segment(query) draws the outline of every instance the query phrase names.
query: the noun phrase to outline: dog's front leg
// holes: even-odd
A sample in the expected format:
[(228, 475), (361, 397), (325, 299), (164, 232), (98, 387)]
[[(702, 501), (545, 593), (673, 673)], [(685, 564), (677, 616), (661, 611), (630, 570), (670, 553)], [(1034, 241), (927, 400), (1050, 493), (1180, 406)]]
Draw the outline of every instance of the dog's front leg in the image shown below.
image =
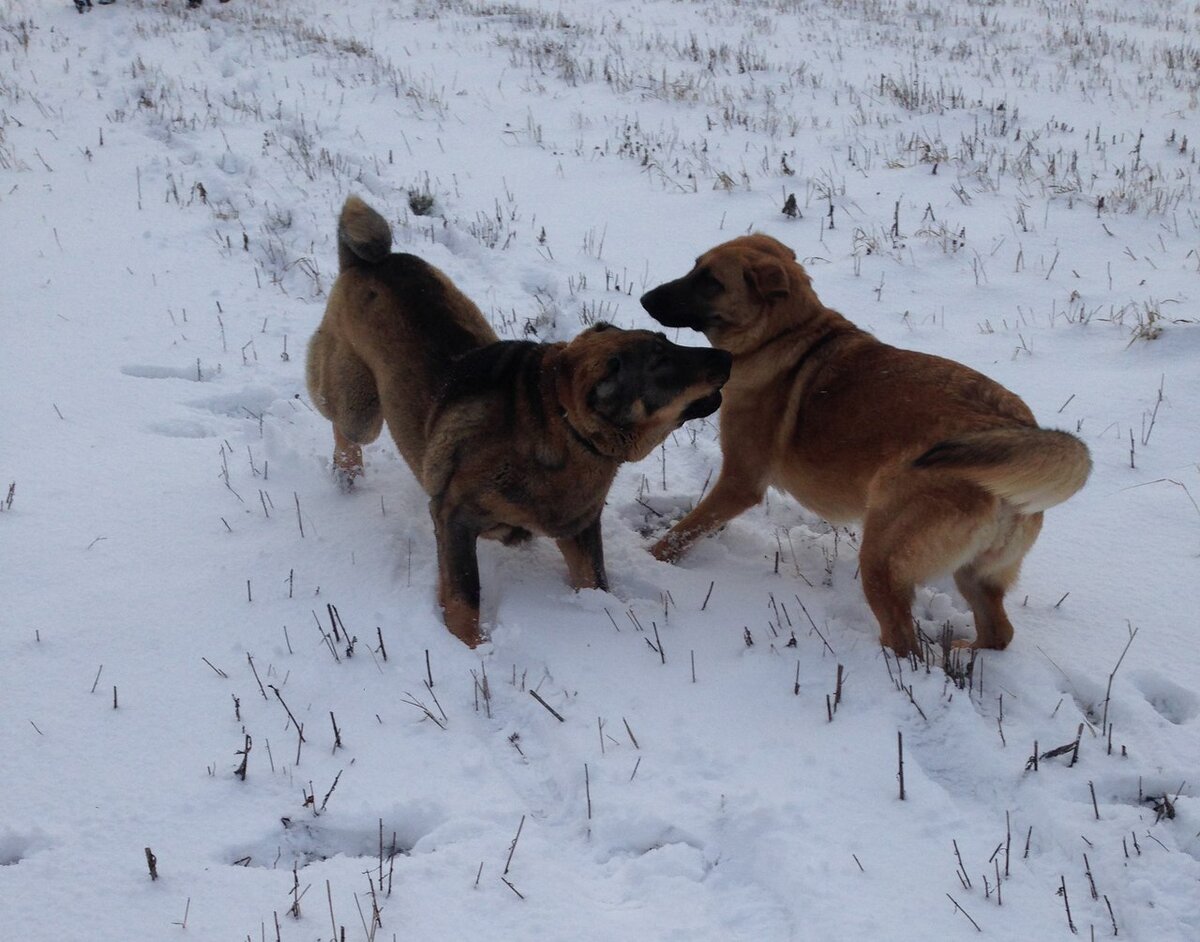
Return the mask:
[(438, 506), (431, 507), (435, 528), (439, 568), (439, 601), (447, 628), (468, 646), (473, 648), (483, 642), (479, 624), (480, 584), (476, 548), (478, 529), (469, 525), (462, 515)]
[(739, 469), (723, 466), (720, 476), (713, 488), (690, 513), (681, 520), (650, 549), (656, 559), (673, 563), (698, 539), (724, 526), (727, 522), (755, 505), (762, 499), (765, 489), (762, 483)]
[(573, 537), (556, 540), (568, 566), (570, 583), (575, 589), (592, 588), (608, 591), (608, 583), (604, 562), (600, 515), (598, 513), (594, 521)]

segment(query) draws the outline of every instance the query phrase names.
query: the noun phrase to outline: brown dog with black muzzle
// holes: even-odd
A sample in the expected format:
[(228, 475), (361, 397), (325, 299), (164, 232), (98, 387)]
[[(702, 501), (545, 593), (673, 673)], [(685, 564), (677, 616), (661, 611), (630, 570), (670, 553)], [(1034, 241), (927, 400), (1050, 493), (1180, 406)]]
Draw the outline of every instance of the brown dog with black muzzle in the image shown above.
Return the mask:
[(385, 420), (400, 452), (429, 495), (438, 549), (440, 602), (448, 629), (472, 648), (483, 640), (479, 624), (479, 579), (475, 542), (481, 536), (514, 543), (539, 533), (557, 539), (575, 588), (608, 588), (601, 538), (601, 509), (620, 463), (644, 458), (685, 420), (711, 415), (718, 407), (732, 357), (721, 351), (676, 346), (660, 334), (597, 324), (568, 343), (500, 342), (476, 306), (437, 269), (413, 255), (392, 252), (388, 222), (360, 199), (351, 195), (341, 212), (338, 231), (340, 273), (333, 287), (322, 323), (308, 346), (307, 381), (315, 406), (334, 424), (334, 465), (349, 483), (363, 471), (361, 446), (378, 438)]
[(1002, 603), (1042, 525), (1042, 511), (1065, 500), (1082, 487), (1092, 467), (1087, 447), (1072, 434), (1039, 428), (1025, 402), (1004, 387), (959, 362), (885, 345), (818, 301), (808, 275), (789, 248), (771, 237), (756, 234), (731, 240), (702, 254), (689, 274), (651, 290), (640, 299), (647, 312), (665, 326), (694, 328), (734, 357), (721, 415), (722, 470), (713, 489), (651, 549), (656, 558), (673, 561), (695, 541), (759, 502), (768, 486), (778, 486), (831, 522), (863, 521), (860, 566), (865, 595), (881, 626), (883, 643), (902, 656), (919, 650), (911, 609), (915, 584), (949, 571), (975, 615), (975, 647), (1003, 649), (1014, 633)]

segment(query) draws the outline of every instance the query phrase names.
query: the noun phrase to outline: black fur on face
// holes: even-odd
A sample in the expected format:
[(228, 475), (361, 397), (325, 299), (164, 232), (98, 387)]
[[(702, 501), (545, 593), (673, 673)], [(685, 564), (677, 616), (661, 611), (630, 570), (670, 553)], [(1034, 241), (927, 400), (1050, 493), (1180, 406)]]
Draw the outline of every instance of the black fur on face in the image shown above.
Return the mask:
[(698, 266), (685, 276), (663, 284), (644, 294), (639, 301), (643, 307), (655, 320), (667, 327), (688, 328), (703, 332), (719, 323), (720, 319), (710, 303), (724, 293), (726, 287), (707, 266)]
[[(623, 345), (609, 356), (603, 374), (588, 394), (588, 406), (612, 424), (623, 427), (636, 425), (663, 409), (679, 406), (680, 397), (701, 386), (718, 387), (728, 379), (731, 363), (731, 356), (723, 351), (706, 348), (683, 347), (672, 343), (659, 333), (638, 330), (639, 337), (634, 341)], [(710, 415), (720, 406), (721, 392), (713, 390), (687, 403), (681, 414), (680, 422)]]

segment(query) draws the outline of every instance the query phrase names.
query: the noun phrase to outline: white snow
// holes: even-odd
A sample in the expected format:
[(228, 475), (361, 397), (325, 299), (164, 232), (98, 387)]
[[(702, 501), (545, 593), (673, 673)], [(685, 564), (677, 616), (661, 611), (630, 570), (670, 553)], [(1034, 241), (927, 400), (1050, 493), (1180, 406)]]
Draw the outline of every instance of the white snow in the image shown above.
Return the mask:
[[(0, 11), (0, 922), (15, 939), (369, 939), (926, 940), (991, 937), (1050, 940), (1078, 935), (1167, 942), (1200, 938), (1200, 650), (1200, 194), (1197, 189), (1200, 17), (1191, 1), (767, 0), (629, 3), (240, 0), (188, 10), (183, 1), (121, 0), (79, 16), (66, 0), (6, 0)], [(672, 567), (648, 556), (651, 534), (692, 504), (721, 464), (714, 422), (694, 423), (616, 480), (603, 523), (612, 593), (571, 592), (553, 544), (479, 547), (490, 644), (472, 653), (446, 632), (434, 605), (433, 539), (424, 496), (387, 437), (367, 450), (367, 477), (348, 495), (330, 479), (331, 428), (307, 403), (302, 357), (336, 271), (335, 213), (354, 191), (392, 220), (398, 244), (446, 270), (507, 337), (568, 338), (593, 319), (650, 326), (636, 299), (717, 242), (755, 229), (795, 247), (823, 299), (888, 342), (960, 359), (1023, 395), (1044, 424), (1079, 431), (1096, 460), (1090, 484), (1048, 518), (1010, 602), (1017, 637), (1008, 651), (981, 655), (968, 688), (884, 657), (856, 576), (856, 533), (831, 528), (779, 492)], [(970, 613), (946, 581), (919, 592), (916, 615), (970, 636)], [(327, 643), (332, 604), (357, 643)], [(1083, 723), (1078, 757), (1027, 759), (1073, 741)], [(903, 734), (905, 801), (898, 800), (897, 733)], [(410, 210), (409, 191), (433, 198), (430, 215)], [(828, 720), (839, 664), (843, 698)], [(800, 219), (780, 212), (795, 193)]]

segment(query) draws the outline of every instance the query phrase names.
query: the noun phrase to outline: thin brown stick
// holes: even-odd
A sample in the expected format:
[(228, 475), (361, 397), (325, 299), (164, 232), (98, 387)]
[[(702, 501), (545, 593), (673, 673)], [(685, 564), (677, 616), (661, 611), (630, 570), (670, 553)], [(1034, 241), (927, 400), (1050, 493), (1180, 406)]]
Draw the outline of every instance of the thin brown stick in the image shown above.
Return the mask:
[(264, 700), (268, 700), (266, 693), (253, 661), (252, 655), (248, 651), (247, 656), (251, 668)]
[(1077, 934), (1077, 929), (1073, 921), (1069, 905), (1069, 900), (1065, 884), (1065, 876), (1060, 875), (1060, 889), (1058, 893), (1064, 900), (1064, 905), (1069, 928), (1072, 934)]
[(971, 881), (963, 863), (960, 852), (955, 839), (952, 839), (955, 855), (958, 862), (962, 877), (965, 883), (965, 887), (969, 890), (972, 886)]
[(1111, 690), (1114, 678), (1137, 634), (1139, 629), (1135, 627), (1131, 627), (1128, 640), (1113, 670), (1110, 674), (1108, 679), (1103, 709), (1101, 729), (1103, 730), (1108, 728), (1108, 711), (1111, 698)]
[(960, 912), (968, 919), (978, 932), (982, 932), (982, 930), (978, 924), (958, 903), (948, 892), (947, 896), (953, 904), (956, 910)]
[(235, 774), (240, 780), (245, 781), (247, 773), (248, 757), (252, 747), (252, 740), (250, 734), (245, 734), (244, 741), (244, 748), (234, 754), (241, 755), (242, 759), (239, 767), (235, 770)]
[(511, 889), (513, 893), (517, 895), (520, 899), (524, 900), (526, 898), (520, 892), (512, 883), (502, 876), (500, 878), (502, 882)]
[(302, 730), (302, 725), (297, 721), (285, 702), (282, 697), (278, 688), (273, 685), (269, 685), (274, 693), (276, 697), (284, 708), (290, 720), (297, 730), (300, 742), (306, 742)]
[(521, 834), (526, 816), (522, 814), (517, 831), (511, 843), (505, 866), (503, 871), (503, 875), (507, 875), (509, 871), (514, 853)]
[(324, 797), (320, 809), (321, 813), (325, 810), (327, 803), (338, 783), (343, 770), (339, 770), (330, 788)]
[(530, 693), (532, 697), (548, 711), (560, 722), (565, 722), (565, 719), (538, 694), (536, 690), (530, 689)]

